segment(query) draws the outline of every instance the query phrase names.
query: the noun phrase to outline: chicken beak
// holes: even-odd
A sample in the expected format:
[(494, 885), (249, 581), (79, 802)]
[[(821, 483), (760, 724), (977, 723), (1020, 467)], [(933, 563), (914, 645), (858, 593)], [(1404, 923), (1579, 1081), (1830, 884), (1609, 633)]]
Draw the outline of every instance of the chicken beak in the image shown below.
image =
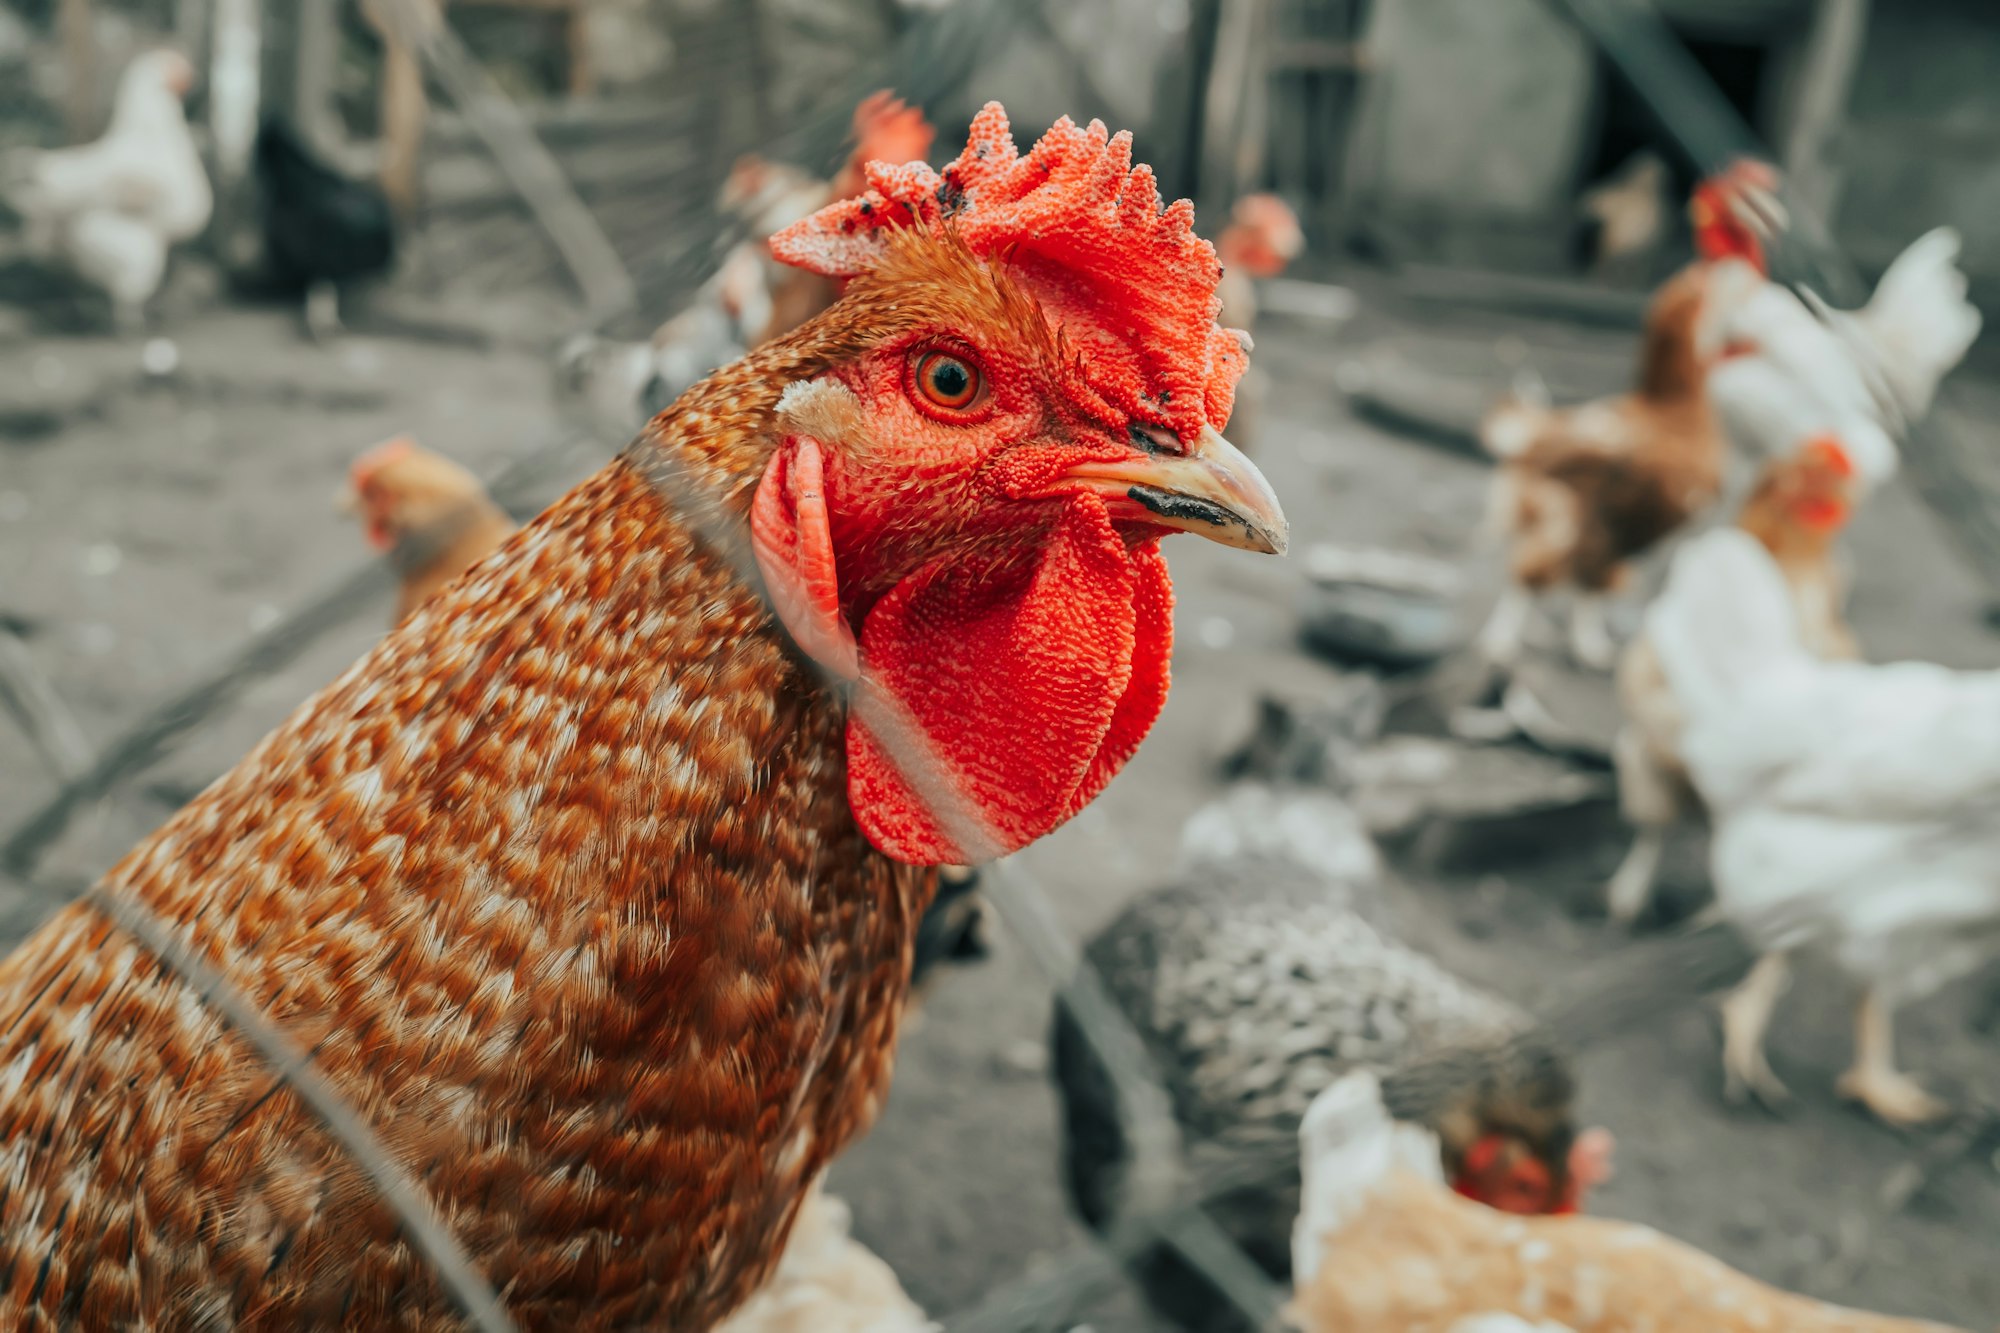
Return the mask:
[(1065, 475), (1067, 480), (1081, 482), (1113, 504), (1114, 516), (1140, 518), (1155, 526), (1187, 531), (1228, 546), (1282, 556), (1288, 545), (1288, 523), (1267, 480), (1253, 463), (1212, 427), (1205, 427), (1188, 453), (1140, 453), (1128, 459), (1084, 463)]

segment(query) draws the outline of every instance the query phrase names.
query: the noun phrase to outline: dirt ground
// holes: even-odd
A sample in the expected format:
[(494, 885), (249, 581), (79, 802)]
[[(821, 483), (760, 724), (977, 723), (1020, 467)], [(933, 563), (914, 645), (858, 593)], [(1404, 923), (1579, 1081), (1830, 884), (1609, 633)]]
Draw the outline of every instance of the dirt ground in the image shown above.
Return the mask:
[[(325, 349), (301, 342), (288, 312), (218, 306), (176, 320), (182, 368), (169, 380), (145, 381), (134, 346), (44, 329), (34, 318), (0, 318), (0, 614), (27, 642), (96, 743), (367, 556), (357, 532), (332, 503), (353, 455), (403, 431), (484, 471), (565, 435), (551, 398), (544, 328), (529, 322), (485, 348), (359, 335)], [(1884, 1182), (1923, 1149), (1838, 1105), (1831, 1084), (1848, 1057), (1849, 989), (1824, 970), (1809, 969), (1780, 1012), (1771, 1058), (1798, 1098), (1785, 1119), (1723, 1107), (1712, 1010), (1686, 1006), (1582, 1058), (1583, 1111), (1619, 1138), (1619, 1176), (1595, 1198), (1598, 1212), (1643, 1220), (1711, 1249), (1757, 1276), (1831, 1300), (1990, 1328), (2000, 1307), (2000, 1161), (1961, 1159), (1906, 1208), (1884, 1206)], [(858, 1234), (893, 1265), (918, 1301), (940, 1316), (1085, 1243), (1057, 1182), (1052, 1094), (1043, 1069), (1048, 990), (1021, 949), (1002, 936), (992, 959), (944, 979), (906, 1043), (894, 1093), (878, 1128), (835, 1169), (835, 1188), (854, 1204)], [(1478, 461), (1389, 434), (1354, 417), (1334, 383), (1340, 366), (1363, 357), (1497, 377), (1496, 346), (1527, 349), (1561, 391), (1616, 388), (1630, 363), (1626, 335), (1411, 303), (1390, 288), (1364, 285), (1362, 314), (1343, 328), (1275, 321), (1259, 332), (1257, 360), (1274, 386), (1258, 451), (1287, 506), (1299, 548), (1318, 540), (1380, 544), (1447, 557), (1472, 572), (1467, 625), (1493, 586), (1493, 554), (1478, 538), (1486, 470)], [(1180, 599), (1174, 693), (1154, 737), (1095, 807), (1025, 857), (1079, 937), (1164, 875), (1179, 822), (1211, 791), (1204, 764), (1229, 707), (1259, 683), (1298, 675), (1292, 608), (1297, 569), (1188, 540), (1169, 544)], [(1551, 844), (1545, 857), (1482, 873), (1402, 876), (1428, 943), (1465, 972), (1529, 1002), (1579, 965), (1615, 955), (1627, 939), (1570, 904), (1617, 860), (1615, 831), (1589, 824)], [(1854, 620), (1872, 655), (2000, 666), (1982, 592), (1904, 489), (1874, 501), (1856, 524)], [(388, 615), (387, 597), (251, 691), (183, 748), (83, 818), (44, 868), (77, 877), (96, 873), (372, 641)], [(1908, 1011), (1900, 1027), (1906, 1061), (1947, 1095), (2000, 1107), (1988, 973)], [(48, 793), (53, 781), (16, 732), (0, 721), (0, 824), (12, 824)], [(1110, 1333), (1159, 1327), (1127, 1296), (1065, 1320)], [(558, 458), (556, 477), (576, 477), (603, 450), (585, 445)], [(1675, 877), (1699, 887), (1698, 848), (1681, 848)], [(1998, 395), (1975, 383), (1960, 391), (1969, 417)]]

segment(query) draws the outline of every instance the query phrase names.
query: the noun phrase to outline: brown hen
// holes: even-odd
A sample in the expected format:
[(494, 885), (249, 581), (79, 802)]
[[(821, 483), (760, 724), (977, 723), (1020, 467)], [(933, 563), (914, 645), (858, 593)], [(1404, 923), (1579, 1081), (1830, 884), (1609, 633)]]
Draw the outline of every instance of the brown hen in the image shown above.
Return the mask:
[[(1164, 211), (1126, 136), (1061, 122), (1023, 156), (992, 105), (947, 171), (875, 164), (866, 197), (835, 205), (777, 238), (781, 255), (850, 284), (838, 306), (689, 392), (629, 449), (437, 596), (114, 868), (99, 892), (145, 906), (295, 1041), (394, 1154), (523, 1330), (709, 1329), (764, 1281), (824, 1164), (871, 1121), (885, 1093), (916, 926), (939, 865), (1023, 846), (1083, 807), (1130, 757), (1165, 701), (1172, 598), (1157, 540), (1178, 528), (1264, 551), (1283, 548), (1284, 520), (1262, 479), (1216, 432), (1244, 363), (1240, 342), (1214, 325), (1216, 262), (1184, 202)], [(0, 967), (0, 1326), (14, 1328), (457, 1329), (461, 1319), (391, 1210), (307, 1106), (189, 986), (87, 901), (58, 914)]]

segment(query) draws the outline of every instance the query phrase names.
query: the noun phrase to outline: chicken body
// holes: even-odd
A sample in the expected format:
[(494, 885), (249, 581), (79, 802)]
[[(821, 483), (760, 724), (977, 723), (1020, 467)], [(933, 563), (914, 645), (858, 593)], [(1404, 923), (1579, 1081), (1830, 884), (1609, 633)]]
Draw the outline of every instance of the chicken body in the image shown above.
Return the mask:
[[(1816, 440), (1768, 463), (1737, 524), (1771, 553), (1784, 579), (1806, 650), (1825, 660), (1853, 660), (1861, 654), (1844, 616), (1847, 579), (1837, 544), (1859, 489), (1854, 466), (1843, 448), (1829, 440)], [(1680, 759), (1683, 714), (1647, 636), (1642, 631), (1622, 652), (1615, 679), (1623, 720), (1613, 747), (1622, 814), (1636, 829), (1635, 842), (1610, 882), (1606, 901), (1612, 919), (1629, 925), (1648, 908), (1669, 829), (1700, 814), (1700, 804)]]
[(1486, 658), (1504, 666), (1518, 657), (1533, 599), (1552, 590), (1573, 589), (1581, 599), (1572, 626), (1572, 653), (1586, 665), (1609, 668), (1615, 650), (1602, 621), (1602, 597), (1623, 586), (1630, 563), (1714, 501), (1723, 483), (1724, 441), (1705, 391), (1706, 363), (1695, 343), (1713, 272), (1708, 264), (1688, 266), (1660, 289), (1647, 315), (1637, 388), (1628, 395), (1559, 410), (1513, 400), (1496, 407), (1482, 426), (1482, 441), (1499, 462), (1491, 511), (1510, 542), (1509, 587), (1480, 639)]
[(255, 145), (255, 167), (260, 190), (265, 254), (271, 277), (285, 289), (305, 294), (307, 326), (317, 337), (332, 333), (337, 327), (340, 286), (385, 273), (395, 258), (395, 221), (387, 196), (374, 184), (347, 178), (319, 158), (295, 130), (274, 115), (261, 123)]
[[(1246, 782), (1196, 814), (1183, 836), (1183, 871), (1172, 885), (1142, 897), (1091, 939), (1085, 954), (1145, 1043), (1191, 1151), (1240, 1150), (1265, 1153), (1281, 1164), (1295, 1150), (1298, 1121), (1315, 1096), (1350, 1069), (1388, 1070), (1435, 1051), (1496, 1044), (1526, 1027), (1524, 1015), (1396, 938), (1386, 924), (1378, 855), (1351, 808), (1329, 792), (1279, 789)], [(1053, 1064), (1064, 1113), (1064, 1156), (1071, 1195), (1086, 1222), (1110, 1227), (1130, 1157), (1111, 1087), (1093, 1052), (1060, 1005), (1053, 1028)], [(1481, 1185), (1465, 1177), (1473, 1145), (1494, 1132), (1562, 1160), (1570, 1145), (1570, 1087), (1560, 1063), (1513, 1078), (1505, 1070), (1486, 1091), (1468, 1087), (1435, 1108), (1435, 1124), (1445, 1133), (1442, 1161), (1469, 1191)], [(1298, 1199), (1287, 1170), (1271, 1185), (1242, 1189), (1212, 1201), (1211, 1211), (1235, 1240), (1276, 1278), (1286, 1276)], [(1234, 1327), (1209, 1293), (1163, 1254), (1145, 1262), (1140, 1275), (1154, 1307), (1189, 1329)], [(1529, 1199), (1526, 1209), (1556, 1206)]]
[(1768, 552), (1745, 533), (1723, 530), (1705, 536), (1678, 555), (1666, 592), (1649, 614), (1648, 634), (1686, 719), (1681, 754), (1716, 826), (1712, 868), (1719, 907), (1766, 955), (1725, 1011), (1726, 1069), (1734, 1082), (1771, 1099), (1784, 1093), (1762, 1059), (1762, 1035), (1783, 986), (1787, 955), (1806, 948), (1827, 952), (1866, 988), (1857, 1023), (1857, 1058), (1840, 1087), (1886, 1119), (1902, 1122), (1931, 1118), (1942, 1108), (1894, 1067), (1892, 1009), (1975, 967), (2000, 945), (2000, 849), (1983, 814), (2000, 779), (2000, 673), (1954, 671), (1924, 663), (1882, 665), (1822, 660), (1808, 650), (1782, 574)]
[(132, 332), (142, 326), (145, 306), (160, 286), (171, 247), (200, 235), (214, 208), (211, 187), (185, 118), (182, 100), (194, 80), (193, 67), (175, 51), (154, 51), (135, 58), (122, 75), (110, 125), (99, 140), (77, 148), (27, 152), (9, 168), (8, 197), (26, 221), (26, 238), (31, 251), (67, 263), (84, 279), (108, 294), (121, 329)]
[[(460, 584), (353, 668), (110, 873), (107, 882), (198, 937), (244, 993), (313, 1048), (315, 1060), (406, 1159), (423, 1162), (436, 1206), (482, 1265), (512, 1286), (510, 1309), (523, 1328), (701, 1327), (760, 1283), (805, 1185), (871, 1116), (886, 1083), (913, 923), (933, 874), (874, 855), (854, 825), (838, 786), (841, 709), (809, 685), (755, 595), (669, 516), (633, 463), (622, 461), (551, 510), (478, 579)], [(30, 1078), (0, 1105), (0, 1137), (19, 1167), (0, 1212), (1, 1321), (12, 1327), (195, 1326), (220, 1309), (240, 1328), (458, 1327), (457, 1317), (352, 1162), (229, 1029), (149, 957), (83, 905), (63, 912), (0, 969), (1, 1060), (66, 1074)]]
[(1667, 197), (1670, 176), (1663, 160), (1648, 150), (1633, 154), (1609, 176), (1588, 188), (1578, 200), (1581, 210), (1594, 226), (1590, 249), (1592, 274), (1603, 280), (1644, 282), (1662, 241), (1670, 209)]
[(1942, 378), (1962, 360), (1981, 327), (1981, 314), (1967, 301), (1967, 279), (1956, 265), (1962, 242), (1954, 231), (1941, 227), (1914, 241), (1886, 270), (1867, 306), (1855, 312), (1834, 311), (1763, 279), (1744, 264), (1732, 261), (1718, 280), (1718, 316), (1712, 336), (1726, 354), (1712, 375), (1712, 398), (1733, 442), (1754, 458), (1768, 458), (1802, 438), (1823, 433), (1837, 434), (1870, 485), (1886, 479), (1897, 465), (1896, 439), (1927, 414)]
[[(102, 886), (178, 929), (248, 1002), (289, 1033), (407, 1170), (524, 1330), (711, 1329), (769, 1276), (810, 1185), (881, 1104), (909, 976), (912, 940), (940, 864), (965, 860), (952, 818), (968, 808), (992, 856), (1031, 842), (1084, 806), (1129, 758), (1164, 703), (1171, 593), (1156, 541), (1176, 529), (1281, 551), (1284, 520), (1261, 477), (1215, 433), (1241, 365), (1240, 344), (1213, 324), (1214, 259), (1184, 203), (1162, 211), (1125, 137), (1061, 122), (1026, 156), (990, 105), (952, 167), (954, 214), (936, 172), (871, 173), (871, 189), (788, 232), (788, 252), (850, 280), (840, 307), (685, 394), (637, 443), (424, 606), (107, 874)], [(458, 1328), (460, 1319), (362, 1171), (216, 1012), (85, 902), (58, 914), (0, 967), (0, 1109), (0, 1324), (10, 1327)], [(928, 796), (877, 731), (885, 718), (925, 729), (922, 757), (947, 771), (945, 797)], [(1098, 236), (1115, 266), (1036, 248), (1041, 226)], [(1096, 307), (1035, 295), (1021, 266), (1090, 286)], [(1093, 348), (1089, 367), (1059, 354), (1056, 325)]]
[(1587, 1217), (1515, 1218), (1454, 1196), (1437, 1176), (1435, 1144), (1423, 1130), (1391, 1120), (1371, 1075), (1346, 1077), (1318, 1097), (1300, 1128), (1304, 1202), (1295, 1238), (1298, 1281), (1292, 1312), (1304, 1333), (1637, 1333), (1643, 1330), (1700, 1330), (1704, 1333), (1949, 1333), (1943, 1326), (1834, 1307), (1758, 1283), (1700, 1250), (1635, 1223)]
[(717, 1329), (715, 1333), (931, 1333), (936, 1327), (903, 1290), (892, 1270), (850, 1235), (851, 1215), (845, 1203), (816, 1187), (803, 1205), (783, 1256), (768, 1284)]

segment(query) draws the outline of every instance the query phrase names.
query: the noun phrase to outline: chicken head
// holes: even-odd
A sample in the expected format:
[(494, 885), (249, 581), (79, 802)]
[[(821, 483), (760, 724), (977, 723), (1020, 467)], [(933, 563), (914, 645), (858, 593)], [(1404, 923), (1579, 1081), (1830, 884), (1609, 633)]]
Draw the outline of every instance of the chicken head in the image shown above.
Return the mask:
[[(1217, 256), (1193, 231), (1190, 204), (1162, 208), (1149, 168), (1132, 166), (1130, 136), (1061, 121), (1025, 156), (1018, 153), (997, 103), (974, 119), (969, 147), (940, 174), (923, 163), (869, 163), (867, 194), (832, 205), (772, 238), (778, 258), (848, 284), (840, 303), (787, 340), (810, 366), (777, 404), (779, 440), (755, 490), (752, 542), (775, 612), (801, 650), (857, 691), (847, 744), (850, 801), (861, 829), (886, 855), (916, 864), (974, 861), (1013, 850), (1055, 827), (1085, 805), (1131, 756), (1165, 702), (1171, 641), (1171, 585), (1157, 542), (1175, 530), (1266, 553), (1285, 549), (1286, 521), (1264, 477), (1218, 433), (1247, 360), (1245, 340), (1215, 325)], [(921, 731), (939, 773), (904, 772), (907, 752), (885, 729)]]
[(1761, 275), (1769, 272), (1764, 242), (1784, 227), (1787, 215), (1777, 196), (1778, 179), (1775, 170), (1766, 163), (1743, 158), (1696, 187), (1688, 207), (1697, 252), (1708, 261), (1733, 258), (1749, 262)]
[(1500, 1131), (1489, 1132), (1474, 1142), (1465, 1154), (1451, 1182), (1454, 1192), (1500, 1211), (1523, 1215), (1564, 1215), (1578, 1212), (1589, 1192), (1612, 1175), (1613, 1140), (1608, 1130), (1594, 1128), (1577, 1135), (1562, 1160), (1562, 1171), (1553, 1170), (1525, 1139)]

